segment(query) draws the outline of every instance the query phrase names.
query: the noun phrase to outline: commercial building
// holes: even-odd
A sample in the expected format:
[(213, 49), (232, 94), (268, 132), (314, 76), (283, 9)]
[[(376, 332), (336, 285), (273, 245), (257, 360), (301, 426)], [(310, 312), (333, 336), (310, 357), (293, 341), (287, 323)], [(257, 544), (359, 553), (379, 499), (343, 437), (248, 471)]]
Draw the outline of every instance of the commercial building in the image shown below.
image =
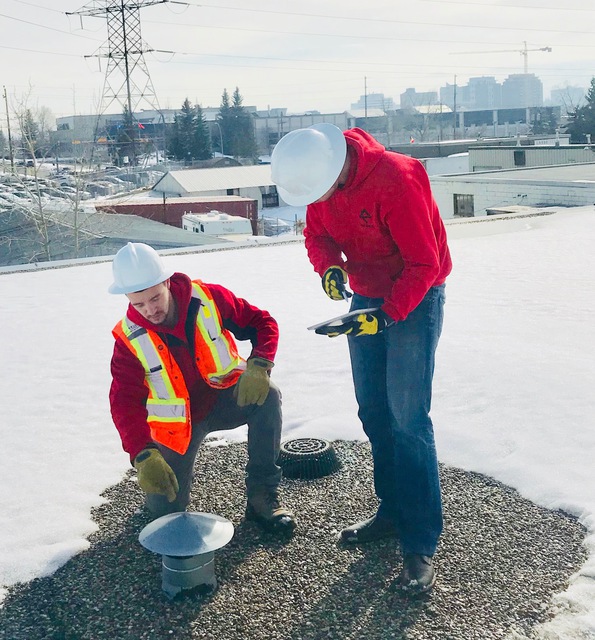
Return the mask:
[(430, 180), (435, 198), (443, 218), (485, 216), (495, 212), (502, 213), (502, 208), (514, 206), (535, 207), (571, 207), (595, 204), (595, 162), (589, 163), (552, 166), (535, 168), (480, 172), (454, 175), (431, 176)]

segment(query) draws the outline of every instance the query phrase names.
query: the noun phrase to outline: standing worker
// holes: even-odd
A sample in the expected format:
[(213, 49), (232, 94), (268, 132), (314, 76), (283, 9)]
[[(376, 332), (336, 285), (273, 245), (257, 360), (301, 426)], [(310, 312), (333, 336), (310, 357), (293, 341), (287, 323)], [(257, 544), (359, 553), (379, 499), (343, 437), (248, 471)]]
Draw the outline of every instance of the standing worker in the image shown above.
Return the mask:
[[(115, 343), (111, 365), (112, 381), (110, 396), (111, 413), (123, 445), (138, 473), (138, 483), (146, 495), (146, 506), (156, 516), (185, 510), (189, 503), (195, 461), (200, 444), (208, 433), (248, 425), (248, 461), (246, 469), (247, 517), (269, 530), (291, 533), (296, 525), (294, 515), (280, 504), (278, 492), (281, 471), (276, 462), (279, 452), (282, 423), (280, 391), (269, 379), (278, 341), (278, 325), (268, 312), (257, 308), (220, 285), (204, 283), (168, 269), (154, 249), (143, 243), (127, 243), (113, 259), (113, 283), (109, 289), (110, 293), (127, 295), (129, 303), (126, 315), (114, 328)], [(246, 362), (238, 354), (234, 337), (252, 342), (252, 351)]]
[(343, 529), (339, 538), (345, 543), (363, 543), (391, 537), (399, 538), (404, 564), (395, 585), (413, 593), (429, 591), (435, 583), (434, 556), (442, 529), (442, 502), (432, 422), (429, 415), (436, 348), (442, 328), (446, 278), (452, 267), (444, 226), (432, 195), (427, 174), (418, 160), (388, 151), (368, 133), (356, 128), (343, 132), (334, 125), (320, 124), (288, 133), (277, 143), (272, 155), (272, 177), (284, 202), (293, 206), (308, 205), (304, 235), (308, 256), (316, 272), (321, 276), (323, 289), (333, 301), (350, 298), (347, 281), (354, 293), (350, 310), (369, 309), (342, 325), (316, 329), (318, 333), (334, 336), (345, 334), (348, 338), (355, 392), (363, 428), (370, 441), (374, 465), (374, 487), (380, 504), (373, 517)]

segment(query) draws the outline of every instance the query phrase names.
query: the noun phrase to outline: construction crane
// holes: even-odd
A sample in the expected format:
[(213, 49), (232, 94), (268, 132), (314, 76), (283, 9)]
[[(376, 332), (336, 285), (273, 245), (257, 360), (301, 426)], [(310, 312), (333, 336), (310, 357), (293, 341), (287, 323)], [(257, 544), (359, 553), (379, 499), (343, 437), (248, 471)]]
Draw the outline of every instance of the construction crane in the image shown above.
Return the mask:
[(551, 52), (552, 48), (548, 46), (539, 48), (529, 49), (525, 40), (523, 43), (523, 49), (519, 50), (518, 49), (512, 50), (502, 50), (480, 51), (454, 52), (452, 53), (456, 54), (473, 54), (494, 53), (513, 52), (517, 52), (521, 54), (524, 58), (524, 75), (528, 74), (528, 52), (540, 51)]

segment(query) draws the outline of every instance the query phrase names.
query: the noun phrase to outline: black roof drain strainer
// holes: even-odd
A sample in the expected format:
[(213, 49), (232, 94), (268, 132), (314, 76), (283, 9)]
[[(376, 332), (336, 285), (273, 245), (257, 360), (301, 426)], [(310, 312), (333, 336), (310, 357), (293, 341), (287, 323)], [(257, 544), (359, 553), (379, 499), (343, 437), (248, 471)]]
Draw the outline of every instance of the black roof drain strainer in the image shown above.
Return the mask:
[(341, 469), (341, 463), (331, 442), (322, 439), (310, 438), (300, 438), (286, 441), (281, 444), (278, 462), (282, 469), (284, 476), (288, 478), (313, 479), (329, 475)]

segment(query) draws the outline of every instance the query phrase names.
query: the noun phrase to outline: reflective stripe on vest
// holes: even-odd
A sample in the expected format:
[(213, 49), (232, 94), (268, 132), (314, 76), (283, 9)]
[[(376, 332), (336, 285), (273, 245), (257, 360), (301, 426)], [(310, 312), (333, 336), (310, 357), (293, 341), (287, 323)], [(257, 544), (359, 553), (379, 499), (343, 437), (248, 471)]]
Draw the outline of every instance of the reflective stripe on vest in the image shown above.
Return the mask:
[[(146, 329), (133, 322), (126, 316), (113, 330), (114, 337), (122, 339), (141, 363), (145, 371), (145, 383), (149, 391), (146, 403), (147, 419), (153, 440), (166, 446), (181, 454), (186, 453), (191, 437), (191, 423), (189, 394), (180, 368), (170, 353), (167, 345), (155, 331)], [(207, 287), (197, 280), (192, 282), (192, 296), (199, 300), (195, 332), (195, 356), (198, 369), (204, 380), (211, 386), (217, 388), (226, 388), (235, 384), (245, 367), (245, 362), (238, 354), (234, 338), (222, 325), (219, 312)]]
[[(202, 376), (211, 386), (218, 388), (225, 388), (235, 384), (245, 367), (245, 363), (238, 353), (234, 338), (229, 331), (223, 328), (219, 312), (210, 292), (199, 280), (193, 280), (192, 285), (192, 296), (198, 299), (201, 303), (197, 315), (195, 342), (197, 355), (199, 359), (197, 363)], [(198, 344), (205, 346), (203, 352), (199, 354)]]
[(162, 444), (181, 454), (186, 453), (191, 437), (190, 401), (182, 373), (174, 359), (170, 357), (168, 348), (156, 332), (150, 331), (134, 323), (126, 317), (113, 329), (114, 336), (124, 342), (141, 363), (145, 371), (145, 384), (149, 390), (146, 402), (147, 420), (153, 440)]

